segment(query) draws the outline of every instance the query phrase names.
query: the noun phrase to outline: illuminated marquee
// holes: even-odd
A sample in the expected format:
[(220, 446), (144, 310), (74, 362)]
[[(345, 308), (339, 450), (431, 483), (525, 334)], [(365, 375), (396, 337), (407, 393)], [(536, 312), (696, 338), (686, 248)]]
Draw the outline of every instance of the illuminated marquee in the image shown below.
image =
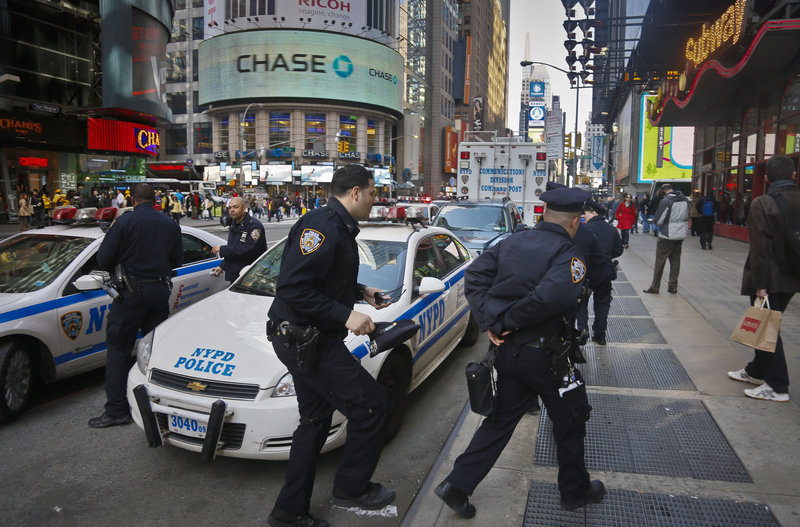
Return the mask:
[(696, 67), (702, 63), (713, 53), (726, 44), (732, 45), (737, 43), (742, 35), (749, 0), (736, 0), (720, 17), (714, 24), (709, 27), (705, 24), (702, 25), (701, 34), (698, 38), (690, 38), (686, 44), (686, 58)]
[(88, 118), (88, 148), (92, 150), (126, 152), (157, 156), (160, 145), (160, 139), (158, 130), (129, 122), (106, 119)]
[(149, 129), (134, 128), (137, 147), (150, 153), (157, 155), (160, 144), (160, 139), (157, 131)]

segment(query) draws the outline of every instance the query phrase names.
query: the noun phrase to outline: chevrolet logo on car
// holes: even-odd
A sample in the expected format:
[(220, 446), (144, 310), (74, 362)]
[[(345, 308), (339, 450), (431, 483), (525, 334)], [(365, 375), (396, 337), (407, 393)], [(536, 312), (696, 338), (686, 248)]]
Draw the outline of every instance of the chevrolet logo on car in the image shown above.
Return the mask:
[(194, 381), (187, 384), (187, 388), (191, 389), (191, 390), (196, 392), (205, 390), (207, 387), (207, 385), (201, 383), (196, 381)]

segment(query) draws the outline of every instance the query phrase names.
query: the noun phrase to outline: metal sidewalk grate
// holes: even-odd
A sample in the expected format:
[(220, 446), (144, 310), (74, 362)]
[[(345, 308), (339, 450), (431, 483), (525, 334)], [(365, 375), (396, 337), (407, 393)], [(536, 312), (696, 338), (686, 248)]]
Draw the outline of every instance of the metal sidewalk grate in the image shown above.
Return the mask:
[[(610, 307), (609, 316), (650, 316), (649, 312), (640, 298), (636, 297), (612, 297), (612, 301)], [(592, 296), (589, 302), (589, 312), (590, 316), (594, 316), (594, 301)]]
[(656, 344), (666, 344), (666, 341), (656, 326), (652, 318), (637, 318), (609, 317), (606, 338), (608, 342), (629, 343)]
[(619, 271), (618, 270), (617, 277), (617, 281), (628, 281), (628, 280), (626, 276), (623, 272)]
[(615, 281), (613, 284), (613, 288), (612, 295), (616, 297), (620, 296), (621, 297), (626, 296), (630, 297), (637, 296), (636, 292), (632, 284), (628, 282)]
[[(589, 393), (589, 401), (593, 408), (586, 428), (585, 455), (587, 469), (735, 482), (752, 482), (748, 473), (702, 403), (697, 400), (674, 399)], [(533, 463), (549, 466), (557, 466), (551, 423), (544, 408), (540, 420)]]
[(672, 350), (657, 348), (616, 348), (607, 346), (587, 345), (583, 350), (588, 363), (579, 366), (588, 385), (667, 390), (696, 390), (695, 386)]
[(740, 527), (779, 527), (779, 524), (767, 506), (758, 503), (646, 493), (614, 489), (607, 489), (603, 502), (571, 511), (562, 510), (557, 485), (548, 483), (530, 482), (523, 527), (573, 527), (579, 525), (594, 527)]

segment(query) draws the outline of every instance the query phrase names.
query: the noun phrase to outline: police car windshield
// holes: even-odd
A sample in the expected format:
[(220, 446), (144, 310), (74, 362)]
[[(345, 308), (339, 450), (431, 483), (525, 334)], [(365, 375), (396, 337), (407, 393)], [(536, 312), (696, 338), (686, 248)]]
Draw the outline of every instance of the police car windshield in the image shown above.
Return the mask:
[(276, 286), (280, 271), (280, 267), (285, 241), (281, 241), (254, 263), (251, 267), (234, 285), (232, 289), (241, 292), (271, 296), (275, 296)]
[(85, 248), (93, 242), (93, 238), (37, 234), (29, 234), (10, 239), (0, 243), (0, 293), (24, 293), (36, 291), (52, 283), (64, 270)]
[(474, 231), (497, 232), (506, 232), (508, 229), (503, 207), (497, 206), (483, 206), (476, 204), (467, 204), (465, 205), (449, 205), (441, 209), (434, 222), (434, 226), (446, 228), (455, 231)]

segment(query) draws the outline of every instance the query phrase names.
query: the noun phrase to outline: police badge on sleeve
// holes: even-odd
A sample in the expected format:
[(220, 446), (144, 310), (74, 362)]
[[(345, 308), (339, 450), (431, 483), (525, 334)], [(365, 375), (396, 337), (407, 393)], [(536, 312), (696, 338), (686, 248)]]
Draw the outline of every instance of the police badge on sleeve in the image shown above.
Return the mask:
[(586, 269), (584, 264), (578, 257), (573, 257), (571, 261), (571, 269), (572, 279), (573, 283), (577, 283), (583, 280), (586, 273)]
[(302, 255), (307, 255), (312, 253), (318, 249), (322, 244), (324, 242), (325, 236), (316, 230), (310, 229), (304, 229), (300, 238), (300, 247)]

